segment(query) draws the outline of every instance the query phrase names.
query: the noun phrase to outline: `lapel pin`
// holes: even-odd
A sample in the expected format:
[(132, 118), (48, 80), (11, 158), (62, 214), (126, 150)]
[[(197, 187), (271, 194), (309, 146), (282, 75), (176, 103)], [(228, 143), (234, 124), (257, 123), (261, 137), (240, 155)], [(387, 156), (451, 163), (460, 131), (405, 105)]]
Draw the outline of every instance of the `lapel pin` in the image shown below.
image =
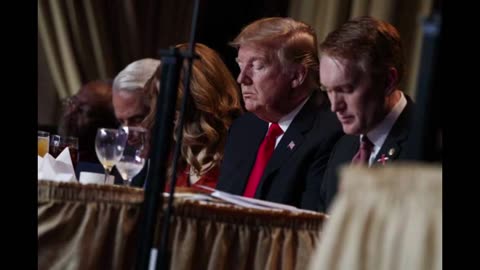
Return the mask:
[(292, 140), (288, 145), (287, 147), (291, 150), (293, 150), (294, 146), (295, 148), (295, 144)]
[[(390, 159), (384, 155), (386, 154), (382, 154), (380, 159), (377, 160), (377, 162), (382, 163), (380, 164), (385, 165), (386, 161)], [(390, 150), (392, 150), (391, 148)]]
[(393, 148), (389, 149), (388, 154), (390, 156), (394, 155), (395, 154), (395, 150), (396, 149)]

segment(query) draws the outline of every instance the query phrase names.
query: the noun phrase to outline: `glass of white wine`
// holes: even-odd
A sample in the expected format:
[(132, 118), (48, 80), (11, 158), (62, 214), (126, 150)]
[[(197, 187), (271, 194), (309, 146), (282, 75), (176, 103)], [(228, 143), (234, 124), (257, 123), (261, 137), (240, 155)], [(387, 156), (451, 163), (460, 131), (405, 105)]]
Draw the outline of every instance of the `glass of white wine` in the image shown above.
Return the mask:
[(113, 167), (120, 159), (122, 155), (127, 137), (125, 133), (122, 129), (116, 129), (98, 128), (95, 141), (95, 148), (97, 156), (100, 162), (103, 166), (105, 170), (105, 183)]
[(115, 165), (120, 174), (124, 181), (124, 185), (130, 185), (133, 177), (137, 175), (143, 168), (145, 163), (145, 147), (147, 131), (144, 128), (140, 127), (122, 126), (121, 128), (127, 135), (127, 139), (125, 143), (125, 147), (122, 155), (119, 161)]

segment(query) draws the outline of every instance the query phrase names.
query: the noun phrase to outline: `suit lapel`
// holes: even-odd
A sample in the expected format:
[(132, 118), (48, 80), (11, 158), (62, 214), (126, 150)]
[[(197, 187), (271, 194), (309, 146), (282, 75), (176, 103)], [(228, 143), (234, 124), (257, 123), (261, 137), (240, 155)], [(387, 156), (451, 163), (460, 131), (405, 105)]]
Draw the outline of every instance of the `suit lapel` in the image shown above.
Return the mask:
[(321, 100), (315, 97), (319, 95), (314, 94), (295, 117), (284, 135), (275, 149), (266, 167), (259, 185), (254, 196), (257, 198), (261, 198), (262, 190), (266, 180), (269, 176), (282, 166), (289, 158), (301, 145), (305, 139), (305, 133), (311, 129), (313, 125), (318, 112), (318, 104)]
[(268, 123), (254, 116), (250, 126), (245, 128), (245, 132), (242, 137), (243, 143), (237, 148), (238, 152), (235, 154), (239, 157), (233, 176), (236, 180), (232, 182), (231, 190), (235, 193), (243, 194), (245, 188), (248, 181), (249, 176), (255, 162), (257, 154), (258, 149), (265, 136), (268, 129)]
[(401, 142), (403, 141), (403, 137), (397, 137), (388, 135), (387, 139), (380, 150), (377, 154), (374, 161), (373, 162), (372, 166), (382, 165), (390, 162), (393, 160), (397, 159), (399, 154), (403, 149), (402, 148)]
[(407, 105), (400, 115), (390, 132), (380, 150), (377, 154), (374, 161), (372, 165), (376, 165), (390, 162), (397, 159), (402, 151), (405, 151), (405, 146), (404, 142), (407, 141), (410, 122), (410, 118), (412, 113), (413, 107), (413, 103), (410, 98), (405, 95), (407, 99)]
[(262, 178), (264, 178), (280, 167), (300, 146), (303, 143), (304, 139), (303, 133), (298, 130), (295, 130), (293, 126), (290, 126), (287, 131), (284, 135), (275, 149), (270, 160), (269, 161), (265, 170)]

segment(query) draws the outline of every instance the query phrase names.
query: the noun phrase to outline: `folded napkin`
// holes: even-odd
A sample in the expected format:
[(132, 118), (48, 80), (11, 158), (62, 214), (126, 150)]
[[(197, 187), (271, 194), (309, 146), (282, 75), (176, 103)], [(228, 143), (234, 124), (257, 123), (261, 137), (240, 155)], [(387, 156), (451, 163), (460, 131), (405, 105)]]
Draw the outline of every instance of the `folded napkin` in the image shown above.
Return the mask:
[(70, 153), (67, 146), (58, 156), (56, 159), (48, 153), (43, 157), (38, 156), (38, 180), (47, 180), (63, 182), (76, 182), (77, 180), (75, 175), (75, 171), (71, 160)]
[(92, 172), (82, 171), (79, 176), (79, 182), (83, 184), (108, 184), (113, 185), (114, 183), (115, 176), (113, 175), (109, 175), (105, 183), (105, 175), (103, 174), (96, 173)]

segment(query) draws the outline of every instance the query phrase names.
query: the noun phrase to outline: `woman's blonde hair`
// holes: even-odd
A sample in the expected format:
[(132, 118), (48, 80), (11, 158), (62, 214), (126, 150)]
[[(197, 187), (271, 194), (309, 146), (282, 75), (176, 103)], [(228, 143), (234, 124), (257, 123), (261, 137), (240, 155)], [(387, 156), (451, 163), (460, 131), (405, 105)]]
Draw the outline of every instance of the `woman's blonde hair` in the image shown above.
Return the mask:
[[(240, 115), (242, 111), (240, 100), (240, 90), (235, 80), (218, 54), (213, 50), (203, 44), (197, 43), (195, 49), (200, 58), (193, 62), (190, 84), (190, 94), (187, 101), (188, 105), (184, 115), (183, 138), (182, 146), (181, 150), (182, 158), (179, 162), (178, 171), (186, 168), (188, 163), (196, 174), (201, 176), (209, 170), (220, 165), (223, 158), (223, 152), (228, 130), (234, 119)], [(177, 103), (177, 111), (179, 111), (184, 93), (183, 80), (184, 72), (182, 72), (179, 87)], [(188, 44), (180, 44), (176, 46), (182, 51), (187, 51)]]

